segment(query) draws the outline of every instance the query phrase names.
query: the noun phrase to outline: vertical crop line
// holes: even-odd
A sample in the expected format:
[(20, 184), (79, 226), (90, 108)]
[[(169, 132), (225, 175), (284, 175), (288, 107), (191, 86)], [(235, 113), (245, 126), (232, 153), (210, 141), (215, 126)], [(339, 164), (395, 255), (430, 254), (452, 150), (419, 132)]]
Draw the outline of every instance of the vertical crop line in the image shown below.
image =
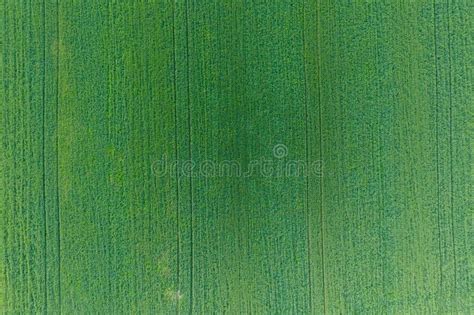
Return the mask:
[(46, 198), (46, 168), (45, 163), (46, 155), (45, 157), (46, 150), (45, 146), (46, 142), (45, 137), (46, 127), (45, 129), (46, 120), (45, 116), (46, 108), (45, 92), (46, 78), (46, 12), (46, 5), (45, 0), (43, 0), (42, 5), (43, 34), (42, 35), (43, 44), (42, 55), (42, 100), (42, 186), (43, 194), (42, 192), (43, 212), (43, 224), (44, 232), (43, 237), (44, 265), (43, 269), (44, 275), (44, 303), (45, 313), (48, 313), (47, 274), (47, 221)]
[(442, 256), (441, 241), (441, 237), (440, 200), (440, 180), (439, 157), (439, 92), (439, 79), (438, 48), (437, 50), (438, 39), (436, 34), (437, 30), (436, 15), (436, 7), (435, 0), (433, 0), (433, 30), (434, 46), (435, 68), (435, 106), (436, 114), (435, 112), (436, 153), (436, 162), (437, 198), (437, 215), (438, 237), (439, 263), (440, 283), (440, 287), (443, 288)]
[[(186, 0), (185, 4), (186, 6), (185, 22), (186, 30), (186, 52), (187, 74), (187, 89), (188, 121), (188, 133), (189, 131), (188, 147), (189, 161), (192, 162), (192, 134), (191, 113), (190, 90), (190, 73), (189, 50), (189, 42), (190, 44), (189, 35), (189, 2), (190, 1)], [(191, 265), (190, 274), (190, 313), (193, 313), (193, 299), (194, 285), (193, 281), (194, 259), (194, 237), (193, 233), (194, 217), (193, 215), (194, 209), (193, 197), (192, 168), (191, 168), (189, 176), (190, 202), (190, 217), (191, 223), (190, 227), (191, 241), (191, 246), (190, 250), (191, 254), (190, 261)]]
[[(175, 161), (176, 193), (176, 220), (177, 242), (177, 289), (179, 295), (180, 289), (180, 230), (179, 191), (179, 185), (178, 162), (178, 128), (177, 105), (177, 79), (176, 52), (176, 25), (175, 21), (176, 7), (176, 3), (177, 2), (173, 1), (172, 10), (172, 34), (173, 52), (172, 56), (173, 60), (173, 87), (174, 107), (175, 139)], [(178, 297), (176, 308), (176, 313), (179, 314), (180, 306), (180, 300)]]
[[(379, 159), (378, 163), (379, 171), (379, 185), (380, 192), (378, 200), (379, 200), (379, 230), (378, 234), (379, 242), (380, 265), (381, 279), (381, 283), (382, 297), (385, 293), (385, 266), (384, 268), (385, 248), (383, 234), (384, 211), (385, 207), (385, 200), (384, 196), (385, 186), (384, 182), (382, 150), (383, 144), (382, 128), (383, 124), (383, 113), (380, 111), (378, 127), (378, 147)], [(383, 67), (379, 66), (382, 59), (380, 56), (380, 42), (381, 36), (379, 31), (382, 27), (380, 19), (380, 15), (377, 5), (374, 6), (375, 24), (376, 25), (375, 32), (376, 42), (375, 51), (376, 76), (380, 78), (380, 72)], [(381, 92), (382, 86), (381, 79), (377, 79), (377, 98), (383, 98), (383, 93)], [(385, 308), (385, 312), (387, 312), (386, 307)]]
[[(318, 38), (317, 42), (318, 48), (318, 69), (317, 74), (318, 78), (318, 82), (319, 124), (319, 162), (321, 166), (323, 155), (322, 118), (322, 112), (323, 108), (321, 92), (321, 48), (321, 6), (321, 2), (317, 0), (317, 34)], [(327, 301), (325, 273), (325, 264), (324, 237), (324, 226), (323, 203), (323, 178), (321, 175), (320, 180), (319, 190), (320, 204), (320, 236), (321, 240), (320, 245), (322, 272), (323, 300), (323, 311), (325, 315), (327, 312)], [(320, 174), (324, 174), (324, 170), (323, 172)]]
[(308, 286), (309, 290), (309, 309), (312, 314), (313, 307), (312, 296), (313, 292), (312, 283), (311, 249), (311, 227), (309, 211), (309, 174), (308, 170), (309, 166), (309, 149), (308, 126), (308, 111), (307, 88), (307, 74), (305, 53), (306, 51), (306, 40), (305, 36), (306, 28), (306, 22), (305, 15), (306, 9), (305, 0), (303, 0), (303, 10), (302, 19), (303, 23), (302, 27), (303, 61), (303, 69), (304, 91), (305, 115), (305, 148), (306, 170), (307, 174), (305, 174), (305, 192), (306, 196), (305, 205), (306, 211), (307, 253), (307, 257), (309, 284)]
[(457, 277), (456, 249), (455, 239), (454, 218), (454, 191), (453, 168), (453, 145), (452, 114), (452, 106), (453, 108), (452, 99), (452, 54), (451, 43), (450, 20), (450, 15), (449, 0), (447, 0), (447, 13), (448, 47), (448, 51), (449, 79), (449, 136), (450, 158), (450, 183), (451, 193), (450, 197), (451, 215), (451, 223), (452, 243), (453, 249), (454, 271), (454, 281), (455, 295), (456, 297)]
[(60, 9), (59, 0), (56, 0), (56, 30), (57, 34), (56, 45), (56, 114), (56, 181), (56, 203), (57, 225), (57, 242), (58, 254), (57, 258), (58, 262), (58, 293), (59, 313), (62, 314), (62, 307), (61, 284), (61, 226), (60, 205), (59, 182), (59, 161), (60, 156), (59, 149), (59, 104), (60, 70), (60, 23), (59, 24)]
[[(7, 177), (6, 172), (7, 159), (6, 158), (6, 153), (3, 154), (1, 162), (1, 168), (2, 194), (3, 200), (1, 206), (2, 216), (1, 223), (2, 233), (1, 231), (2, 250), (1, 257), (2, 261), (1, 266), (2, 286), (3, 284), (2, 292), (3, 296), (2, 299), (3, 303), (2, 306), (5, 306), (5, 310), (8, 310), (9, 304), (8, 281), (7, 246), (8, 235), (7, 228), (9, 227), (7, 223), (8, 219), (7, 212), (8, 207), (7, 206), (7, 189), (5, 189), (5, 185)], [(5, 0), (2, 5), (2, 36), (1, 59), (2, 64), (1, 68), (2, 90), (2, 100), (4, 105), (1, 109), (2, 113), (1, 117), (2, 127), (5, 133), (2, 133), (1, 144), (4, 149), (9, 149), (9, 142), (7, 136), (8, 125), (7, 122), (7, 109), (5, 104), (7, 104), (7, 87), (5, 78), (6, 66), (7, 65), (6, 58), (7, 53), (5, 48), (8, 41), (6, 34), (7, 24), (7, 5)]]

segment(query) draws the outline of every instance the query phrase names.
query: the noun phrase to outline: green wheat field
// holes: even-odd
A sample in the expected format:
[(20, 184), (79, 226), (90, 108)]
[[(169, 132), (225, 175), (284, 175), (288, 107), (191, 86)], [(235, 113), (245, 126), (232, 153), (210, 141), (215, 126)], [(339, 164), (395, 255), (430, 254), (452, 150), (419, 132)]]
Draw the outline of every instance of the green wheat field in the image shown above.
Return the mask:
[(0, 194), (0, 314), (474, 314), (474, 0), (3, 0), (0, 6), (1, 25)]

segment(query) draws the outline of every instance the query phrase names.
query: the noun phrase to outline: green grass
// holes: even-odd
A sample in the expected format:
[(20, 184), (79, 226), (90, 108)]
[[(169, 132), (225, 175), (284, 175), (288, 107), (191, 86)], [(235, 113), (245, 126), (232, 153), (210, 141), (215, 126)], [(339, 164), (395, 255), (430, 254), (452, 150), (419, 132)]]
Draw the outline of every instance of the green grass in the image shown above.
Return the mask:
[[(169, 1), (49, 1), (4, 0), (1, 6), (1, 71), (2, 77), (0, 123), (0, 202), (0, 312), (8, 314), (38, 313), (91, 314), (139, 313), (153, 314), (469, 314), (473, 312), (474, 229), (473, 222), (474, 1), (466, 0), (376, 0)], [(322, 162), (322, 175), (300, 176), (277, 173), (291, 161), (305, 163)], [(198, 167), (186, 172), (186, 161), (215, 167), (238, 164), (245, 173), (204, 176)], [(161, 160), (169, 164), (166, 174), (156, 173)], [(264, 162), (274, 168), (271, 175), (261, 172)]]

